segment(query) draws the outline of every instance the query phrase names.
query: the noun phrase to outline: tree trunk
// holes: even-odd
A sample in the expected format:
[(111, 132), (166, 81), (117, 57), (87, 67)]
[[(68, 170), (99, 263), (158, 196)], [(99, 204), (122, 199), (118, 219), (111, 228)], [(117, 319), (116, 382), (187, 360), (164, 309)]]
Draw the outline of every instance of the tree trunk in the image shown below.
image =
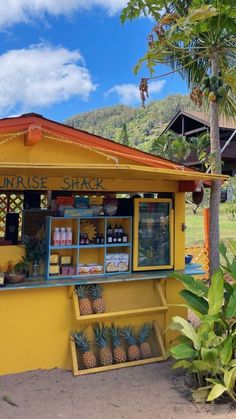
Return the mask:
[[(210, 230), (209, 234), (210, 238), (210, 275), (219, 268), (219, 249), (218, 249), (220, 237), (219, 226), (219, 211), (221, 191), (221, 181), (212, 181), (210, 201)], [(211, 102), (210, 107), (210, 133), (211, 151), (212, 157), (211, 172), (217, 174), (221, 174), (221, 152), (220, 143), (219, 124), (218, 102)], [(218, 77), (219, 71), (218, 60), (218, 56), (216, 51), (212, 56), (211, 65), (211, 75)]]

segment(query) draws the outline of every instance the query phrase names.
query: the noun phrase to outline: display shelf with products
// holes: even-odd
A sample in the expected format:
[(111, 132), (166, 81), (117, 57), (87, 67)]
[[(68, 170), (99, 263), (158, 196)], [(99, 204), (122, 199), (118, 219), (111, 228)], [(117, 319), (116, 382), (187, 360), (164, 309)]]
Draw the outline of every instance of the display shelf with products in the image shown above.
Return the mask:
[(79, 299), (78, 294), (74, 291), (71, 296), (72, 298), (75, 315), (76, 320), (83, 323), (89, 323), (97, 321), (101, 321), (107, 319), (120, 318), (143, 317), (143, 316), (160, 314), (166, 312), (168, 308), (160, 281), (156, 281), (136, 282), (135, 283), (129, 282), (117, 284), (102, 284), (105, 312), (97, 314), (81, 315), (79, 304)]
[[(149, 340), (151, 357), (133, 360), (129, 360), (128, 356), (129, 352), (128, 345), (122, 340), (120, 348), (124, 348), (124, 351), (126, 360), (119, 363), (115, 361), (114, 350), (113, 351), (110, 341), (108, 345), (114, 355), (110, 357), (114, 360), (110, 365), (101, 365), (101, 358), (99, 355), (99, 350), (94, 343), (93, 328), (91, 327), (86, 328), (86, 332), (91, 343), (89, 347), (90, 352), (86, 352), (91, 356), (93, 354), (93, 358), (98, 366), (85, 368), (82, 356), (75, 342), (70, 335), (70, 338), (69, 336), (72, 361), (72, 367), (74, 376), (82, 375), (112, 370), (134, 366), (143, 365), (163, 361), (166, 359), (166, 353), (160, 329), (157, 320), (151, 322), (153, 328), (151, 337)], [(139, 320), (135, 322), (133, 329), (136, 336), (143, 324), (143, 320)], [(127, 325), (125, 318), (124, 320), (115, 324), (121, 329)], [(112, 326), (109, 322), (105, 325), (109, 328)], [(140, 354), (140, 349), (137, 350)]]
[[(97, 217), (47, 217), (47, 257), (45, 265), (45, 275), (47, 279), (86, 278), (86, 276), (127, 273), (131, 272), (131, 258), (132, 246), (130, 241), (132, 236), (132, 217), (112, 217), (101, 216)], [(70, 262), (68, 258), (67, 268), (55, 263), (51, 263), (51, 259), (57, 253), (59, 259), (64, 256), (72, 257)], [(108, 236), (112, 239), (110, 244), (108, 241)]]

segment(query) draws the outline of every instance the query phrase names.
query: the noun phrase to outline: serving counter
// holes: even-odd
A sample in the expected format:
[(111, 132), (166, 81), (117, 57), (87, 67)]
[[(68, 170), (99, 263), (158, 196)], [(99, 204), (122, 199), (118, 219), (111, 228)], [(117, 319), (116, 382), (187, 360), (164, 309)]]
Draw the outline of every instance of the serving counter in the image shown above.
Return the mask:
[[(182, 303), (178, 293), (181, 288), (180, 283), (171, 277), (170, 271), (166, 271), (138, 272), (125, 275), (110, 275), (95, 278), (75, 279), (46, 280), (42, 278), (28, 280), (20, 284), (8, 285), (0, 289), (0, 314), (2, 319), (7, 319), (2, 323), (1, 332), (0, 359), (0, 368), (1, 374), (15, 373), (29, 370), (40, 369), (60, 368), (72, 370), (77, 375), (105, 370), (119, 367), (115, 365), (86, 370), (79, 366), (77, 353), (74, 344), (70, 339), (70, 333), (75, 330), (85, 329), (90, 338), (92, 334), (91, 325), (96, 322), (101, 322), (107, 326), (114, 322), (121, 327), (132, 324), (133, 328), (138, 328), (145, 322), (153, 322), (156, 327), (153, 346), (153, 357), (147, 360), (141, 360), (130, 363), (121, 364), (120, 367), (164, 360), (170, 343), (174, 336), (172, 330), (164, 333), (173, 315), (186, 316), (185, 308), (172, 305)], [(78, 298), (74, 291), (76, 285), (100, 283), (104, 289), (105, 313), (81, 316), (79, 311)], [(203, 273), (199, 265), (192, 264), (186, 267), (183, 273), (198, 275)]]

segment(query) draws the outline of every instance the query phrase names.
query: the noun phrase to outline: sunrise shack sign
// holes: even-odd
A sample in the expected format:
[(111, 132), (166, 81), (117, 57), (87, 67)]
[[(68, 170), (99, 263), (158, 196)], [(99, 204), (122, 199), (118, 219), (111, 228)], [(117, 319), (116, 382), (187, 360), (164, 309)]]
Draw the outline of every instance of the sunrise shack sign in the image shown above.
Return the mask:
[(0, 176), (0, 190), (54, 190), (77, 191), (102, 191), (106, 190), (104, 179), (95, 177), (91, 178), (83, 177), (72, 177), (68, 176), (58, 177), (36, 176), (20, 176)]

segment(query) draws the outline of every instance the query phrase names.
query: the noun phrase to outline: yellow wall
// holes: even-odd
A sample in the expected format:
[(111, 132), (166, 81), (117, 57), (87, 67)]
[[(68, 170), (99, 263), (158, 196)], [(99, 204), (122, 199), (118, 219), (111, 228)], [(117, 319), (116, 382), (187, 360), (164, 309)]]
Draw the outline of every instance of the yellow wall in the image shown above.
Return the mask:
[(18, 373), (19, 372), (41, 368), (48, 369), (56, 367), (67, 369), (71, 369), (71, 360), (69, 350), (68, 335), (68, 331), (74, 329), (74, 315), (71, 301), (68, 297), (68, 287), (49, 288), (9, 291), (4, 291), (0, 292), (0, 318), (2, 319), (1, 330), (0, 361), (0, 374)]
[(24, 246), (16, 246), (11, 245), (13, 246), (1, 246), (0, 249), (0, 266), (2, 271), (5, 271), (7, 268), (8, 263), (10, 262), (14, 265), (15, 263), (19, 262), (21, 258), (24, 254), (25, 253)]

